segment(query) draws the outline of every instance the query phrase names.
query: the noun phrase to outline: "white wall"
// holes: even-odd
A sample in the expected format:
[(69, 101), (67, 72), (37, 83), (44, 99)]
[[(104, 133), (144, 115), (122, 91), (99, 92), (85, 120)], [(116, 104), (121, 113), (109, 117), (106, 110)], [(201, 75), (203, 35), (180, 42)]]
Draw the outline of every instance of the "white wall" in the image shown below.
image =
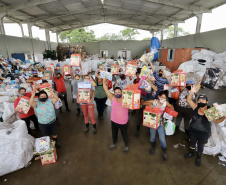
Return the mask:
[(201, 34), (196, 34), (180, 37), (169, 39), (163, 40), (162, 42), (162, 46), (170, 48), (189, 48), (200, 47), (209, 48), (209, 49), (218, 53), (226, 51), (226, 28), (222, 29), (220, 29), (212, 31), (200, 33)]
[[(32, 45), (32, 41), (33, 39), (34, 53), (44, 54), (45, 49), (48, 49), (48, 45), (46, 41), (42, 41), (34, 39), (18, 37), (10, 36), (6, 36), (0, 35), (0, 55), (2, 55), (5, 57), (10, 57), (11, 59), (11, 54), (14, 53), (33, 53)], [(58, 45), (57, 43), (51, 42), (51, 48), (52, 50), (56, 50)], [(8, 49), (8, 55), (7, 52), (7, 47)]]

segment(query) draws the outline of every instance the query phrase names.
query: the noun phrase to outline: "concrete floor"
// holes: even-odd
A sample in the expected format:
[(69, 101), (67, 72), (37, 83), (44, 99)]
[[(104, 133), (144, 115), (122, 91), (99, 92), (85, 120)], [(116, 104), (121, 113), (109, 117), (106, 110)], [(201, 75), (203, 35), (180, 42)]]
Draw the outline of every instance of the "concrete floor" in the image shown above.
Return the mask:
[[(58, 126), (59, 140), (63, 147), (57, 150), (58, 156), (58, 163), (42, 166), (40, 160), (37, 161), (33, 160), (30, 166), (2, 177), (0, 177), (0, 184), (11, 185), (68, 185), (112, 185), (141, 185), (145, 184), (176, 185), (196, 185), (200, 184), (205, 185), (223, 185), (226, 181), (226, 167), (218, 164), (218, 157), (208, 156), (204, 155), (202, 159), (202, 167), (196, 167), (194, 163), (195, 158), (185, 160), (183, 156), (188, 150), (180, 145), (176, 150), (173, 145), (180, 143), (185, 144), (188, 148), (188, 143), (184, 141), (184, 135), (181, 131), (175, 136), (167, 136), (168, 161), (163, 161), (161, 154), (160, 142), (157, 139), (157, 146), (155, 155), (149, 155), (150, 144), (148, 130), (146, 127), (142, 127), (139, 139), (135, 135), (136, 123), (138, 112), (130, 116), (128, 130), (130, 142), (129, 153), (124, 155), (123, 150), (123, 141), (120, 133), (117, 147), (113, 152), (108, 149), (112, 142), (110, 123), (110, 113), (111, 107), (108, 107), (104, 115), (104, 120), (97, 120), (97, 126), (98, 132), (95, 136), (91, 131), (87, 134), (82, 133), (85, 127), (84, 123), (83, 116), (77, 116), (75, 106), (71, 101), (71, 94), (69, 97), (71, 112), (66, 112), (63, 107), (64, 112), (59, 115), (60, 126)], [(207, 94), (211, 103), (215, 102), (226, 103), (225, 88), (220, 90), (215, 90), (203, 89), (200, 91)]]

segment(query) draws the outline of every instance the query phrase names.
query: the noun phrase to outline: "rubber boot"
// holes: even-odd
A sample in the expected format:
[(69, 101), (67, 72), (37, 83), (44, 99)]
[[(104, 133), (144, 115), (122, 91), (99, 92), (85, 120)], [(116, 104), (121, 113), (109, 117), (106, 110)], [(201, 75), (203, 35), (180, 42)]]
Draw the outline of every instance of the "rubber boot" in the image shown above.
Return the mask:
[(163, 158), (165, 161), (168, 159), (166, 152), (166, 148), (162, 148), (162, 152)]
[(201, 166), (201, 161), (202, 153), (197, 152), (196, 162), (195, 160), (196, 167), (197, 166)]
[(189, 153), (185, 154), (184, 157), (185, 158), (189, 158), (194, 156), (194, 153), (195, 149), (191, 149), (191, 147)]
[(152, 147), (149, 153), (152, 155), (154, 154), (155, 150), (155, 148), (156, 142), (151, 142)]
[(84, 131), (84, 133), (87, 133), (89, 130), (89, 122), (88, 124), (87, 122), (86, 127)]

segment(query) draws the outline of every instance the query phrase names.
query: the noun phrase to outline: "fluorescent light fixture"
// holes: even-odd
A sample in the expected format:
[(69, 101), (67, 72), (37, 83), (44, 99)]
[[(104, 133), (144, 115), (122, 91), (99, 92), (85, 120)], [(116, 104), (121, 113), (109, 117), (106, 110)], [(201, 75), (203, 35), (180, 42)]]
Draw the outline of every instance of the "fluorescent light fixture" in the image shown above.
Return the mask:
[(101, 0), (101, 4), (104, 4), (104, 0)]

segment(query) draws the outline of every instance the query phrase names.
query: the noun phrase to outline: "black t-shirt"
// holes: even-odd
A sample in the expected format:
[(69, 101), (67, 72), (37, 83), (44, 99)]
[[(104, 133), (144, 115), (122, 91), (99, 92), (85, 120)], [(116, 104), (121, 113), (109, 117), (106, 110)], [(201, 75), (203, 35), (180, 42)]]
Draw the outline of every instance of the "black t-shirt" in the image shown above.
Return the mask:
[[(210, 135), (211, 131), (211, 125), (209, 121), (208, 120), (205, 115), (199, 115), (198, 112), (199, 107), (196, 107), (194, 111), (193, 112), (192, 120), (190, 126), (191, 129), (202, 132), (209, 133)], [(206, 107), (209, 108), (209, 107), (210, 106)]]

